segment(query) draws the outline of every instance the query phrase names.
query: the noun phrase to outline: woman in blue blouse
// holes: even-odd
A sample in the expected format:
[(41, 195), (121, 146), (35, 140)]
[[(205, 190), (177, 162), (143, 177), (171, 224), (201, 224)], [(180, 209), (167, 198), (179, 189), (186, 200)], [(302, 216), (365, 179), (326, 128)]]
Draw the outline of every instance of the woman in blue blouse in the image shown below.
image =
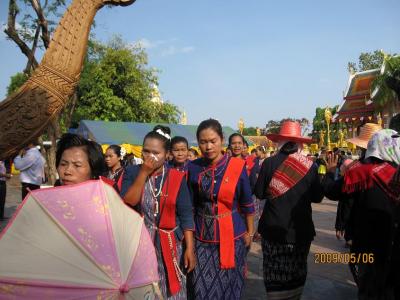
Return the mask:
[(196, 254), (198, 263), (189, 281), (191, 299), (240, 299), (244, 284), (246, 248), (250, 246), (254, 231), (253, 226), (253, 216), (254, 210), (249, 179), (246, 172), (245, 163), (242, 159), (234, 158), (222, 154), (224, 141), (221, 124), (216, 120), (211, 119), (201, 122), (197, 130), (197, 139), (203, 157), (189, 163), (189, 182), (193, 195), (195, 222)]
[[(128, 167), (123, 178), (121, 195), (126, 203), (137, 208), (143, 214), (145, 224), (153, 240), (156, 250), (161, 289), (164, 299), (187, 299), (185, 273), (191, 272), (194, 268), (196, 259), (194, 254), (193, 235), (194, 226), (193, 221), (192, 204), (184, 173), (172, 168), (168, 168), (166, 160), (170, 147), (170, 128), (158, 125), (144, 137), (142, 153), (144, 164)], [(182, 247), (182, 240), (184, 236), (185, 247)]]
[(176, 136), (171, 139), (171, 151), (170, 151), (173, 158), (172, 159), (169, 163), (169, 166), (178, 170), (185, 173), (185, 177), (186, 176), (188, 168), (188, 161), (189, 163), (188, 157), (189, 147), (188, 142), (186, 138), (181, 136)]

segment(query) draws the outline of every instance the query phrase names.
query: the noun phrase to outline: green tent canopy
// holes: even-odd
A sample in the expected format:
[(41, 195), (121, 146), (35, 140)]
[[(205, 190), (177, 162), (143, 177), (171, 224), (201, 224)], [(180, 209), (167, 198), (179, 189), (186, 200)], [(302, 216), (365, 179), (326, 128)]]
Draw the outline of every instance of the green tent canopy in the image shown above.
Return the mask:
[[(158, 123), (117, 122), (101, 121), (82, 120), (76, 132), (84, 137), (95, 141), (100, 144), (109, 144), (107, 145), (115, 144), (122, 145), (120, 144), (142, 145), (144, 136), (154, 128)], [(172, 137), (177, 136), (184, 136), (188, 141), (190, 146), (197, 146), (197, 142), (196, 135), (197, 125), (164, 124), (160, 124), (167, 126), (171, 129)], [(236, 131), (229, 127), (225, 126), (224, 125), (223, 130), (226, 142), (229, 136)], [(253, 145), (252, 141), (248, 141), (249, 145)]]

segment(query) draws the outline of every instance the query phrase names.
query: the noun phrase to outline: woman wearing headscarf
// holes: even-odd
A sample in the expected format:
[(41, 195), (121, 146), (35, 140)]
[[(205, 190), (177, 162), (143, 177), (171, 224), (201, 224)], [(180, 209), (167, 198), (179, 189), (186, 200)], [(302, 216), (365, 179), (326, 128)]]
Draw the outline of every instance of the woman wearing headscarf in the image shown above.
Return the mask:
[[(341, 166), (340, 178), (342, 177), (347, 169), (351, 168), (358, 164), (363, 163), (365, 157), (367, 146), (369, 141), (375, 133), (382, 129), (380, 125), (373, 123), (366, 123), (360, 128), (360, 132), (358, 136), (345, 140), (351, 143), (356, 146), (356, 149), (359, 154), (359, 159), (353, 161), (345, 160), (346, 163)], [(352, 214), (353, 199), (347, 199), (347, 201), (339, 201), (337, 208), (337, 212), (335, 225), (336, 233), (336, 237), (339, 239), (343, 237), (346, 241), (346, 246), (351, 246), (352, 242), (352, 225), (349, 221)], [(354, 264), (350, 264), (350, 268), (354, 278), (357, 283), (357, 268)], [(335, 176), (335, 180), (338, 179), (339, 176)]]
[(258, 231), (262, 237), (263, 264), (264, 274), (264, 282), (268, 299), (300, 299), (307, 276), (307, 258), (315, 232), (312, 216), (311, 202), (320, 202), (323, 197), (323, 191), (320, 184), (316, 166), (311, 159), (301, 154), (303, 143), (309, 143), (312, 139), (301, 136), (301, 128), (299, 122), (287, 121), (282, 124), (279, 134), (267, 134), (268, 138), (274, 142), (278, 143), (279, 152), (275, 155), (265, 159), (258, 177), (255, 189), (255, 195), (260, 199), (266, 199), (264, 209), (259, 222)]
[(328, 173), (323, 182), (325, 194), (329, 199), (344, 201), (351, 198), (355, 200), (352, 210), (352, 227), (353, 243), (351, 249), (351, 256), (357, 261), (358, 271), (358, 299), (399, 299), (400, 295), (400, 232), (399, 228), (400, 218), (400, 206), (393, 201), (398, 197), (390, 183), (400, 162), (400, 141), (396, 132), (389, 129), (383, 129), (374, 134), (368, 144), (364, 162), (351, 166), (345, 173), (344, 177), (335, 181), (332, 174), (337, 158), (331, 156), (328, 160)]

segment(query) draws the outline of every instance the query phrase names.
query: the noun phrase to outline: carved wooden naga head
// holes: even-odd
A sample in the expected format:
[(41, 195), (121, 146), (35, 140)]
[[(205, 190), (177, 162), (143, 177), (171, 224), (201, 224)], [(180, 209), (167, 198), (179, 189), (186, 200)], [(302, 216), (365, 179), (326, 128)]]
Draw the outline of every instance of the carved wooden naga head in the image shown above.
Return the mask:
[(0, 103), (0, 159), (11, 157), (33, 140), (40, 136), (53, 118), (57, 116), (73, 94), (78, 83), (86, 52), (89, 33), (96, 12), (105, 5), (127, 6), (133, 4), (136, 0), (74, 0), (64, 14), (56, 30), (40, 64), (25, 84), (6, 99)]
[(127, 6), (132, 4), (137, 0), (103, 0), (103, 3), (106, 5), (114, 5)]

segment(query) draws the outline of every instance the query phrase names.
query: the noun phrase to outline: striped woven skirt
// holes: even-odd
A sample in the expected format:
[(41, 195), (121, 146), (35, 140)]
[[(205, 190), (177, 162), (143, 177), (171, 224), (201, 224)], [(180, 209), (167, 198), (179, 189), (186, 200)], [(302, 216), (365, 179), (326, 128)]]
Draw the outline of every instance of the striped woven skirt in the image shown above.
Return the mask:
[(262, 238), (264, 282), (267, 293), (267, 297), (269, 300), (288, 299), (293, 300), (302, 298), (301, 297), (307, 274), (307, 258), (311, 244), (305, 245), (289, 244), (270, 242)]
[(196, 240), (196, 246), (197, 264), (195, 269), (188, 278), (188, 293), (190, 290), (189, 299), (195, 299), (202, 300), (206, 299), (221, 300), (231, 300), (240, 299), (244, 285), (245, 277), (245, 268), (246, 248), (243, 239), (239, 239), (235, 240), (235, 269), (220, 269), (220, 262), (219, 243), (206, 243)]

